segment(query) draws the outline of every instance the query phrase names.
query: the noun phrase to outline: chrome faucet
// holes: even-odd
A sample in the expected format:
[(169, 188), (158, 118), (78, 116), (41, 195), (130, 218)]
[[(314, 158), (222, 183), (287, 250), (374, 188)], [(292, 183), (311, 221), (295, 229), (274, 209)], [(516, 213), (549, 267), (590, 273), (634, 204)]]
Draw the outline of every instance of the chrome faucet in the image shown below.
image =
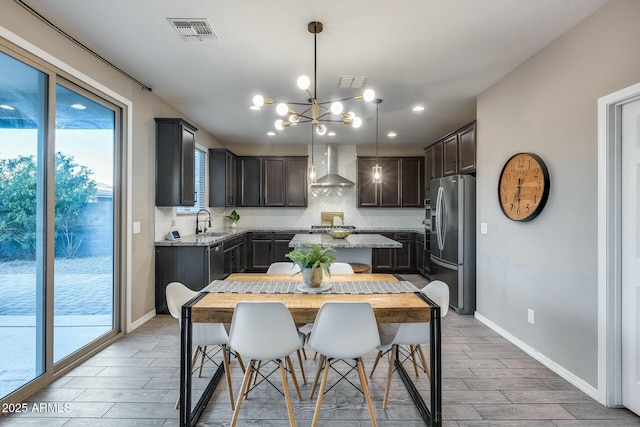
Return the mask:
[(204, 233), (208, 230), (206, 224), (201, 230), (200, 228), (200, 224), (201, 220), (199, 220), (199, 215), (201, 212), (205, 212), (208, 216), (208, 220), (206, 218), (201, 221), (209, 221), (207, 223), (209, 228), (212, 226), (211, 221), (212, 221), (210, 212), (205, 209), (201, 209), (197, 212), (196, 217), (196, 227), (195, 234)]

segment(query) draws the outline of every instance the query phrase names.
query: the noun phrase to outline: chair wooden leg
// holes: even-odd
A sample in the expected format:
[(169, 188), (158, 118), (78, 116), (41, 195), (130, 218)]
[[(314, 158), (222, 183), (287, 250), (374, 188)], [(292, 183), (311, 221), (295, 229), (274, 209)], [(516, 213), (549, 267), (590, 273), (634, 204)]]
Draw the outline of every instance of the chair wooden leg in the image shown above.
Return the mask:
[(378, 353), (375, 360), (369, 377), (372, 378), (372, 376), (382, 355), (383, 354), (382, 351), (378, 351)]
[(377, 427), (377, 423), (374, 409), (371, 398), (363, 363), (362, 358), (358, 358), (357, 361), (358, 371), (360, 378), (361, 383), (370, 414), (373, 425), (373, 427)]
[(324, 373), (320, 387), (313, 419), (312, 422), (312, 427), (316, 427), (318, 422), (320, 410), (322, 403), (324, 392), (326, 385), (330, 368), (331, 360), (326, 360), (326, 356), (321, 356), (321, 363), (323, 359), (325, 360)]
[(223, 360), (223, 364), (225, 371), (230, 400), (231, 408), (233, 411), (235, 408), (234, 397), (233, 395), (231, 377), (230, 373), (229, 360), (230, 354), (228, 354), (227, 345), (222, 345)]
[[(306, 386), (307, 382), (306, 377), (304, 369), (303, 361), (302, 360), (300, 348), (298, 351), (297, 349), (297, 354), (303, 382)], [(302, 349), (303, 351), (305, 350), (303, 349)]]
[(246, 391), (249, 387), (251, 376), (253, 369), (255, 361), (251, 360), (245, 372), (243, 379), (237, 402), (235, 403), (235, 407), (232, 418), (231, 422), (230, 427), (234, 427), (236, 423), (243, 398)]
[(234, 353), (239, 363), (243, 373), (246, 371), (245, 368), (245, 366), (241, 357), (239, 353), (235, 352)]
[(419, 375), (418, 366), (416, 356), (415, 347), (414, 345), (410, 345), (410, 350), (416, 376), (417, 378)]
[(325, 362), (326, 362), (326, 357), (321, 355), (321, 357), (317, 367), (317, 369), (313, 384), (311, 390), (310, 394), (309, 399), (312, 399), (318, 382), (319, 377)]
[(307, 357), (306, 352), (304, 347), (301, 347), (302, 354), (305, 360), (307, 360)]
[[(190, 373), (191, 375), (191, 371), (195, 365), (197, 358), (198, 352), (200, 348), (200, 346), (196, 346), (196, 348), (195, 348), (192, 356), (191, 363)], [(178, 396), (175, 407), (176, 410), (180, 408), (180, 399)]]
[(316, 351), (314, 354), (314, 360), (318, 359), (317, 358), (318, 353)]
[(423, 352), (421, 345), (417, 345), (417, 349), (418, 349), (423, 366), (429, 380), (431, 379), (430, 376), (430, 370), (429, 366), (426, 361), (426, 358)]
[(207, 346), (204, 346), (202, 351), (200, 365), (198, 377), (201, 377), (206, 353), (207, 351)]
[(257, 373), (261, 367), (261, 361), (258, 361), (258, 364), (256, 370), (255, 368), (256, 373), (254, 378), (253, 385), (255, 385), (257, 381), (257, 377), (258, 377)]
[[(283, 389), (289, 417), (291, 427), (295, 427), (295, 423), (292, 403), (289, 391), (288, 382), (286, 375), (286, 372), (284, 367), (284, 363), (280, 360), (279, 364), (282, 377), (283, 385)], [(291, 362), (288, 356), (287, 357), (288, 364), (291, 370)], [(298, 388), (298, 394), (301, 400), (300, 392)], [(294, 380), (295, 382), (295, 376), (293, 376)], [(296, 386), (297, 388), (297, 381)]]
[(302, 401), (302, 397), (300, 389), (298, 383), (297, 378), (294, 371), (292, 363), (289, 356), (286, 356), (285, 359), (287, 363), (287, 365), (291, 373), (292, 379), (298, 396), (300, 401)]
[(397, 349), (397, 345), (393, 345), (391, 349), (391, 358), (389, 364), (389, 369), (383, 404), (383, 409), (387, 409), (388, 398), (390, 390), (391, 385), (392, 375), (394, 368), (396, 357)]

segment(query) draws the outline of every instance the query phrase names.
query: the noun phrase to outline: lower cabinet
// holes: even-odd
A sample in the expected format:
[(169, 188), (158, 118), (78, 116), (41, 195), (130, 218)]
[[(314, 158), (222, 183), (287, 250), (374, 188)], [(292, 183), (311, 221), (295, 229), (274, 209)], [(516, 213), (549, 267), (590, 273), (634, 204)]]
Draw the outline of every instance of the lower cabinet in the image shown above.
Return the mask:
[(235, 237), (224, 242), (224, 273), (228, 274), (240, 272), (244, 272), (247, 266), (245, 235), (241, 236)]
[(416, 270), (415, 257), (415, 244), (414, 233), (410, 232), (399, 232), (395, 233), (378, 233), (384, 236), (403, 244), (402, 248), (377, 248), (372, 250), (372, 270), (374, 273), (381, 272), (387, 273), (394, 272), (407, 272)]
[(166, 285), (175, 281), (180, 282), (192, 290), (198, 291), (202, 289), (212, 281), (221, 278), (224, 273), (224, 258), (222, 242), (211, 246), (157, 246), (155, 250), (155, 297), (156, 313), (161, 314), (168, 314), (165, 292)]
[(292, 250), (289, 246), (289, 242), (292, 240), (296, 233), (274, 233), (274, 262), (290, 262), (291, 260), (285, 256)]
[(274, 250), (273, 252), (274, 244), (274, 233), (266, 232), (268, 233), (250, 233), (250, 244), (249, 255), (250, 261), (248, 267), (249, 270), (256, 272), (265, 272), (273, 261), (274, 257)]
[(424, 247), (425, 239), (424, 234), (416, 233), (415, 238), (415, 265), (416, 269), (419, 273), (424, 274), (425, 270), (425, 254)]

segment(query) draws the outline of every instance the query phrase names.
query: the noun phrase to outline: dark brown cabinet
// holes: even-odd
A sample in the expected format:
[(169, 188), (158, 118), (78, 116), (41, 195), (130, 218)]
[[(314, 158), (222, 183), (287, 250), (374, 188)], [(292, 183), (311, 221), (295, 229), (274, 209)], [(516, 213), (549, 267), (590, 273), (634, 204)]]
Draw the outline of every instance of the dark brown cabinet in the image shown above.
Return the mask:
[(156, 206), (193, 206), (196, 200), (195, 189), (195, 134), (198, 129), (180, 118), (156, 118)]
[(223, 244), (219, 243), (211, 246), (156, 246), (155, 251), (155, 297), (156, 313), (161, 314), (169, 314), (166, 303), (165, 290), (167, 284), (176, 281), (180, 282), (192, 290), (199, 291), (209, 284), (213, 280), (220, 279), (224, 273), (224, 261)]
[[(460, 173), (466, 173), (473, 174), (476, 170), (476, 122), (474, 121), (450, 134), (425, 149), (425, 159), (428, 163), (430, 158), (432, 163), (425, 166), (432, 179)], [(438, 167), (437, 150), (441, 148), (442, 170), (442, 175), (439, 177), (436, 168)]]
[(376, 162), (375, 158), (358, 157), (357, 166), (357, 207), (422, 207), (424, 194), (424, 157), (385, 157), (379, 158), (379, 163), (382, 167), (382, 184), (373, 184), (371, 177), (372, 168)]
[(243, 157), (237, 157), (237, 165), (238, 175), (237, 179), (238, 187), (238, 206), (249, 207), (257, 207), (262, 206), (262, 190), (263, 184), (262, 161), (262, 157)]
[(376, 248), (372, 249), (372, 272), (377, 273), (384, 273), (401, 272), (416, 271), (415, 249), (415, 233), (411, 232), (397, 232), (393, 233), (377, 233), (394, 240), (402, 244), (402, 248)]
[(441, 141), (425, 149), (425, 198), (430, 198), (430, 182), (434, 179), (441, 178), (443, 175), (443, 148), (442, 141)]
[(270, 207), (303, 207), (307, 206), (307, 157), (298, 158), (294, 157), (277, 158), (279, 157), (263, 157), (264, 179), (263, 177), (264, 189), (264, 200), (263, 205)]
[(236, 156), (231, 152), (225, 149), (209, 149), (209, 207), (215, 207), (236, 206), (237, 180), (237, 171), (236, 173), (237, 160)]
[(229, 274), (239, 272), (244, 272), (247, 266), (246, 253), (245, 237), (243, 234), (242, 236), (234, 237), (224, 242), (224, 273)]
[(293, 238), (296, 233), (275, 233), (274, 238), (274, 262), (291, 262), (291, 260), (284, 255), (288, 254), (293, 249), (289, 247), (289, 243)]
[(425, 252), (424, 251), (424, 234), (416, 233), (415, 240), (414, 250), (415, 256), (415, 265), (416, 269), (419, 273), (424, 274), (425, 259), (424, 256)]
[(275, 157), (235, 156), (232, 152), (222, 149), (209, 149), (209, 156), (209, 181), (210, 206), (215, 207), (233, 206), (244, 207), (307, 207), (307, 157)]
[(274, 262), (274, 233), (251, 233), (250, 240), (250, 246), (249, 250), (250, 262), (248, 268), (254, 271), (266, 271), (271, 263)]

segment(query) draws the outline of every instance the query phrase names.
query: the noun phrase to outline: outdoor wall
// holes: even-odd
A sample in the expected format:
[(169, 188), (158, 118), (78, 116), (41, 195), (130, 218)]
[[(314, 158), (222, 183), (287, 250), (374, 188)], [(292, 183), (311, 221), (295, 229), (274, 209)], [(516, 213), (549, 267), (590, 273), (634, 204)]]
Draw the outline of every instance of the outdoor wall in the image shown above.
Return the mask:
[[(597, 380), (597, 98), (640, 81), (640, 58), (636, 44), (640, 38), (640, 2), (633, 0), (613, 0), (479, 95), (477, 105), (478, 138), (477, 223), (488, 223), (488, 234), (477, 234), (477, 313), (565, 369), (595, 389)], [(548, 166), (551, 184), (550, 196), (546, 207), (539, 217), (528, 223), (512, 222), (501, 213), (497, 198), (498, 179), (502, 167), (509, 157), (518, 152), (534, 152), (541, 156)], [(535, 309), (535, 326), (527, 323), (527, 309)]]
[[(132, 102), (133, 123), (129, 124), (132, 129), (132, 155), (131, 162), (133, 166), (131, 201), (132, 220), (141, 222), (141, 233), (132, 236), (131, 270), (132, 276), (132, 312), (131, 321), (134, 322), (154, 310), (154, 240), (155, 136), (155, 117), (182, 117), (199, 128), (199, 124), (192, 121), (160, 98), (155, 93), (141, 90), (140, 86), (95, 58), (50, 28), (12, 1), (2, 1), (0, 17), (0, 26), (11, 32), (110, 89)], [(208, 147), (223, 146), (211, 135), (201, 128), (196, 135), (197, 143)], [(145, 80), (144, 76), (138, 76), (140, 80)], [(144, 83), (152, 85), (153, 81)]]

